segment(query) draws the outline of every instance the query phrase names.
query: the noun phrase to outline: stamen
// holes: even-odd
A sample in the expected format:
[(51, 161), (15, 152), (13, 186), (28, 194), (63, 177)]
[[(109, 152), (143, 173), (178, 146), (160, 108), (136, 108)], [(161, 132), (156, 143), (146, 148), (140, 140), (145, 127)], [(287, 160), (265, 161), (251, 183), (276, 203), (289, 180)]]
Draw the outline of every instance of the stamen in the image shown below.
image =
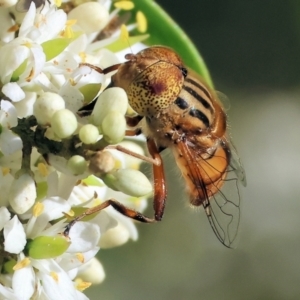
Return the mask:
[(29, 258), (27, 257), (25, 258), (16, 264), (13, 268), (14, 271), (16, 271), (26, 267), (27, 266), (31, 263)]
[(138, 11), (136, 15), (137, 28), (139, 32), (143, 33), (147, 31), (147, 20), (144, 14), (140, 11)]
[(130, 10), (134, 8), (134, 3), (131, 1), (120, 1), (118, 2), (117, 2), (113, 5), (117, 8), (125, 10)]
[(39, 202), (38, 202), (34, 205), (33, 210), (33, 216), (36, 217), (40, 216), (43, 212), (44, 211), (44, 207), (43, 203)]

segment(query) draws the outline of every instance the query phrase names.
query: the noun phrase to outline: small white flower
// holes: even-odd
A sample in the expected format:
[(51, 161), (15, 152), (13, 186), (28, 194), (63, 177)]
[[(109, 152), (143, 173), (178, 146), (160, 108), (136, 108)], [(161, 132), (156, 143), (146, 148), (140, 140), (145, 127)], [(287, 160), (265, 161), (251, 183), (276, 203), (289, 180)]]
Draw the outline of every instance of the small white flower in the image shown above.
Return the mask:
[(4, 100), (1, 101), (0, 120), (0, 147), (1, 151), (4, 155), (8, 155), (13, 153), (21, 149), (22, 149), (22, 143), (21, 138), (17, 136), (9, 129), (16, 126), (17, 124), (17, 116), (15, 107), (8, 101)]
[(34, 180), (30, 174), (26, 173), (24, 173), (13, 181), (9, 192), (9, 202), (11, 206), (17, 214), (22, 214), (26, 212), (27, 210), (31, 208), (35, 201), (36, 197), (36, 189)]
[(4, 226), (4, 240), (5, 238), (4, 247), (5, 251), (16, 254), (20, 253), (24, 248), (26, 244), (26, 235), (24, 229), (22, 225), (18, 219), (15, 215), (12, 219), (7, 222)]
[(6, 84), (5, 84), (2, 89), (3, 94), (8, 97), (8, 98), (14, 102), (18, 102), (24, 99), (25, 98), (25, 94), (24, 92), (19, 86), (16, 82), (10, 82)]
[[(0, 299), (88, 299), (82, 292), (92, 283), (99, 283), (105, 279), (104, 267), (94, 258), (101, 246), (106, 247), (118, 246), (130, 239), (136, 240), (138, 235), (134, 222), (110, 207), (83, 218), (65, 231), (72, 216), (76, 217), (89, 208), (94, 207), (113, 197), (131, 208), (141, 211), (148, 205), (144, 196), (139, 198), (112, 191), (104, 184), (107, 175), (114, 177), (115, 187), (138, 196), (150, 190), (147, 180), (138, 171), (140, 162), (116, 150), (106, 149), (102, 144), (122, 141), (126, 128), (125, 115), (129, 111), (127, 95), (121, 88), (113, 88), (103, 91), (109, 83), (112, 73), (102, 74), (89, 67), (79, 65), (86, 62), (105, 68), (119, 63), (118, 56), (102, 46), (121, 40), (119, 29), (111, 37), (94, 42), (100, 32), (118, 13), (123, 6), (114, 9), (110, 15), (112, 0), (100, 0), (96, 3), (88, 2), (76, 8), (68, 14), (48, 1), (37, 9), (34, 1), (27, 7), (21, 2), (10, 9), (0, 8), (0, 76), (2, 96), (0, 110), (0, 186), (2, 193), (0, 197), (0, 227), (4, 247), (0, 291)], [(88, 103), (100, 95), (91, 118), (79, 118), (77, 113), (84, 103)], [(132, 187), (133, 180), (140, 187), (137, 194)], [(17, 12), (19, 8), (28, 10), (25, 14)], [(15, 4), (9, 1), (2, 4), (7, 6)], [(14, 11), (15, 19), (10, 16), (9, 11)], [(143, 154), (142, 148), (133, 150)], [(137, 26), (132, 23), (131, 30)], [(91, 8), (94, 14), (88, 13)], [(88, 8), (82, 12), (82, 7)]]

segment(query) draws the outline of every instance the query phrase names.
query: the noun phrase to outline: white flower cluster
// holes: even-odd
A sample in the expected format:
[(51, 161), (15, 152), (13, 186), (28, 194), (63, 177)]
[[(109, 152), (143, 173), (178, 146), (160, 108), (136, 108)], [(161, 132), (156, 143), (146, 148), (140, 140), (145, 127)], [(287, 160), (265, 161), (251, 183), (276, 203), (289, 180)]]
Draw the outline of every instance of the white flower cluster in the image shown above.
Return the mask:
[[(62, 234), (67, 224), (74, 217), (112, 197), (131, 208), (143, 211), (147, 205), (146, 198), (152, 191), (151, 183), (139, 170), (140, 160), (113, 149), (105, 149), (107, 144), (118, 143), (132, 151), (143, 155), (143, 149), (138, 144), (128, 141), (122, 141), (125, 135), (126, 123), (125, 115), (130, 111), (126, 93), (120, 88), (111, 88), (101, 93), (90, 117), (81, 118), (75, 113), (84, 105), (93, 99), (108, 85), (111, 74), (100, 74), (81, 63), (97, 64), (103, 69), (119, 62), (119, 57), (108, 49), (125, 50), (129, 40), (123, 42), (120, 26), (116, 27), (113, 33), (107, 33), (111, 20), (116, 19), (120, 10), (133, 7), (130, 1), (117, 1), (113, 10), (111, 0), (99, 0), (95, 2), (86, 2), (75, 7), (68, 3), (63, 3), (64, 9), (58, 9), (58, 2), (47, 1), (1, 0), (0, 15), (0, 186), (0, 238), (2, 242), (0, 246), (0, 299), (88, 299), (82, 292), (93, 283), (100, 283), (105, 276), (102, 266), (95, 256), (101, 247), (107, 248), (121, 245), (130, 239), (137, 240), (137, 231), (133, 222), (110, 207), (75, 224), (70, 231), (69, 237)], [(126, 29), (145, 28), (145, 25), (130, 24)], [(135, 41), (141, 41), (146, 35), (135, 36)], [(106, 186), (107, 182), (113, 190)]]

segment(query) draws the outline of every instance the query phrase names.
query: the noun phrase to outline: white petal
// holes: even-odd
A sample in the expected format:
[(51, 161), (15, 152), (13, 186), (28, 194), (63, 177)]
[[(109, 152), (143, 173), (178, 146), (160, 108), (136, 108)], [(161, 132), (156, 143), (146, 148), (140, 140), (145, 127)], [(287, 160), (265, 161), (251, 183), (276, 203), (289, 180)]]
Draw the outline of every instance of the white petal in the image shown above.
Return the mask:
[(1, 76), (1, 80), (3, 84), (10, 82), (12, 74), (24, 61), (24, 60), (28, 58), (30, 52), (28, 47), (22, 45), (18, 45), (18, 43), (25, 42), (23, 43), (29, 42), (31, 42), (25, 39), (19, 40), (21, 39), (15, 39), (13, 45), (3, 46), (3, 48), (0, 48), (0, 62), (2, 67), (1, 68), (0, 72)]
[(34, 292), (35, 288), (35, 274), (31, 265), (27, 266), (15, 271), (13, 275), (12, 283), (12, 287), (19, 299), (25, 300), (30, 299)]
[[(32, 264), (36, 264), (40, 268), (46, 269), (39, 272), (39, 278), (42, 282), (42, 285), (45, 292), (49, 299), (54, 300), (72, 300), (77, 299), (76, 292), (75, 288), (73, 283), (65, 271), (53, 260), (37, 260)], [(56, 276), (57, 280), (54, 279), (50, 272), (54, 272)], [(46, 270), (50, 270), (47, 272)]]
[(42, 202), (44, 206), (44, 210), (43, 214), (46, 214), (48, 217), (49, 221), (54, 220), (60, 218), (64, 216), (63, 212), (65, 212), (66, 213), (70, 211), (71, 207), (67, 202), (65, 199), (58, 197), (52, 197), (46, 199)]
[(15, 103), (15, 107), (17, 111), (19, 118), (23, 118), (33, 115), (33, 106), (36, 100), (36, 93), (34, 92), (25, 92), (25, 98), (21, 101), (17, 103)]
[(26, 237), (24, 229), (22, 225), (18, 219), (16, 215), (11, 220), (6, 223), (4, 227), (4, 248), (6, 252), (17, 254), (21, 252), (24, 248), (26, 244)]
[(91, 250), (83, 253), (82, 254), (82, 261), (79, 260), (77, 256), (79, 254), (77, 253), (63, 253), (65, 254), (61, 256), (61, 261), (60, 259), (59, 264), (65, 271), (69, 271), (68, 272), (85, 264), (92, 259), (93, 259), (98, 252), (100, 248), (98, 247), (96, 247)]
[(11, 215), (7, 208), (5, 207), (1, 207), (0, 210), (0, 230), (2, 230), (4, 226), (10, 219)]
[(86, 252), (94, 248), (98, 244), (100, 237), (100, 231), (99, 226), (86, 222), (77, 222), (72, 228), (70, 232), (71, 245), (69, 247), (67, 251), (67, 252), (71, 253), (78, 252)]
[(29, 9), (26, 14), (23, 20), (19, 30), (19, 36), (24, 36), (34, 25), (35, 18), (36, 14), (36, 7), (34, 1), (32, 1), (30, 5)]
[(75, 299), (80, 300), (89, 300), (89, 299), (86, 295), (81, 292), (77, 290), (75, 291), (76, 293), (77, 298)]
[(106, 212), (104, 211), (102, 211), (92, 219), (91, 222), (97, 224), (100, 228), (101, 234), (103, 234), (110, 229), (111, 229), (117, 226), (118, 224), (118, 223), (115, 218), (114, 218)]
[(1, 284), (0, 285), (0, 299), (2, 299), (7, 300), (5, 299), (14, 300), (20, 300), (20, 298), (19, 298), (15, 295), (14, 294), (13, 290), (10, 288), (6, 287)]
[(35, 182), (31, 175), (27, 174), (29, 173), (24, 173), (18, 178), (14, 180), (11, 186), (9, 194), (9, 202), (12, 207), (17, 214), (22, 214), (29, 210), (31, 208), (35, 201), (37, 195), (36, 194), (36, 189)]
[(36, 47), (31, 47), (31, 52), (33, 56), (34, 66), (35, 77), (41, 72), (44, 66), (46, 59), (45, 52), (44, 54), (42, 47), (39, 45), (34, 46)]
[(121, 214), (111, 207), (107, 207), (109, 208), (106, 208), (106, 212), (111, 216), (113, 217), (119, 222), (124, 225), (124, 226), (128, 231), (131, 239), (135, 241), (138, 237), (138, 232), (135, 225), (132, 221), (132, 220), (125, 216)]
[(2, 153), (6, 156), (11, 154), (17, 151), (22, 149), (23, 146), (21, 138), (13, 133), (9, 130), (5, 130), (1, 133), (0, 138), (0, 146)]
[(46, 22), (41, 26), (41, 30), (42, 34), (37, 40), (36, 38), (36, 42), (41, 43), (48, 40), (52, 39), (58, 35), (64, 28), (65, 24), (67, 20), (67, 16), (65, 12), (61, 9), (57, 10), (53, 8), (47, 12), (46, 17)]
[(1, 100), (1, 110), (0, 119), (1, 125), (7, 127), (7, 128), (11, 128), (17, 126), (18, 123), (17, 118), (17, 112), (14, 106), (11, 102), (5, 100)]
[(24, 92), (16, 82), (12, 82), (5, 84), (2, 89), (3, 94), (5, 95), (14, 102), (17, 102), (22, 100), (25, 98), (25, 94)]

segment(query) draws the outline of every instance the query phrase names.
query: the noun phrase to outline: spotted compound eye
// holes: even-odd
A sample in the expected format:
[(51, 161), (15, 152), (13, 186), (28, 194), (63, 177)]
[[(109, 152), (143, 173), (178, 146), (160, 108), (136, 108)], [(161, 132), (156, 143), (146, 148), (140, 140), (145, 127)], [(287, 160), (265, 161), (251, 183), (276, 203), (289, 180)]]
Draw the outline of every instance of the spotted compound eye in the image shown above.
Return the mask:
[(140, 116), (155, 116), (161, 111), (173, 103), (181, 91), (186, 74), (181, 60), (177, 54), (169, 48), (156, 46), (143, 50), (135, 55), (130, 54), (125, 57), (130, 60), (120, 66), (117, 73), (112, 77), (112, 81), (115, 86), (121, 87), (126, 91), (130, 105)]

